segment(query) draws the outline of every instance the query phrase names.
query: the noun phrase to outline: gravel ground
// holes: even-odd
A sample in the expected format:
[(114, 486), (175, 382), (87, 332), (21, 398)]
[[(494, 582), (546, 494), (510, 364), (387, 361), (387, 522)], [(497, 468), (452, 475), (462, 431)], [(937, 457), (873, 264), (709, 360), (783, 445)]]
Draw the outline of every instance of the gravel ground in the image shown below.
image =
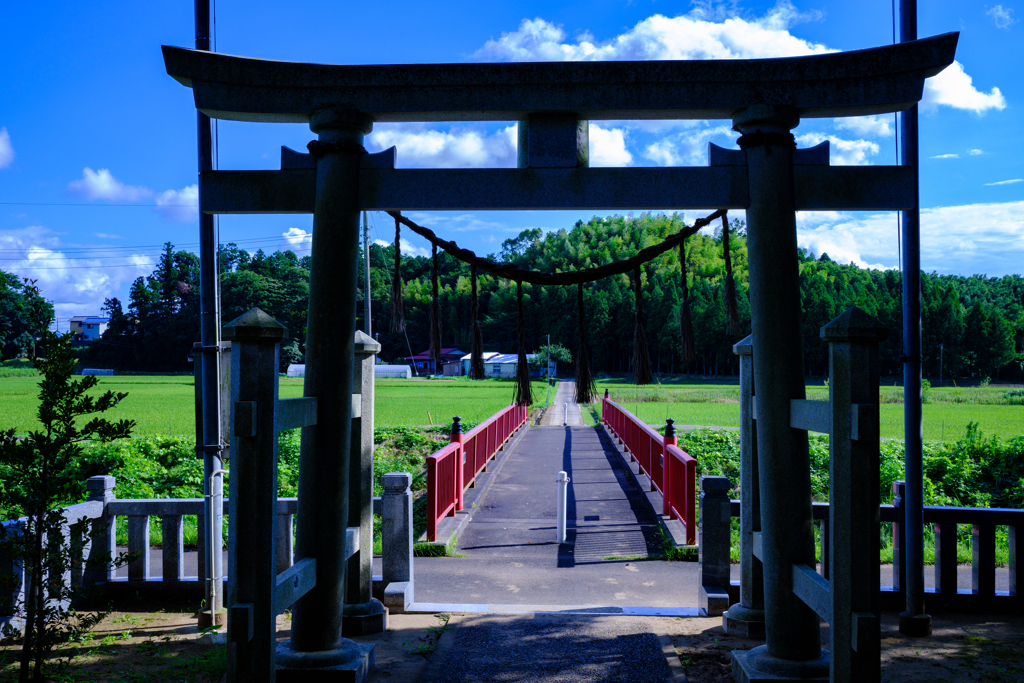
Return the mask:
[(623, 617), (507, 616), (454, 615), (450, 624), (456, 627), (444, 636), (420, 680), (424, 683), (455, 683), (497, 680), (505, 682), (526, 681), (545, 683), (595, 682), (665, 683), (673, 679), (658, 636), (653, 633), (647, 620), (635, 620)]

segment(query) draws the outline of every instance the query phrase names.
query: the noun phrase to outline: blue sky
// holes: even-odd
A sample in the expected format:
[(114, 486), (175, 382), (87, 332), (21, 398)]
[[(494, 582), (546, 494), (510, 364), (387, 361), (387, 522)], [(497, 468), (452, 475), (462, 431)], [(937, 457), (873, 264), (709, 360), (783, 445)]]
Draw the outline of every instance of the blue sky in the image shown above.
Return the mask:
[[(197, 243), (195, 121), (191, 92), (165, 75), (159, 45), (193, 46), (192, 2), (23, 3), (4, 9), (9, 30), (0, 48), (0, 268), (35, 279), (57, 306), (58, 318), (97, 312), (106, 296), (126, 297), (132, 279), (150, 273), (163, 241), (194, 250)], [(894, 40), (890, 0), (700, 3), (643, 0), (559, 2), (348, 2), (221, 0), (216, 3), (216, 47), (219, 52), (272, 59), (352, 64), (577, 59), (682, 59), (775, 57), (880, 46)], [(919, 36), (961, 30), (956, 64), (928, 82), (921, 118), (922, 267), (930, 272), (997, 275), (1022, 272), (1024, 245), (1024, 136), (1020, 135), (1024, 50), (1016, 0), (997, 3), (919, 0)], [(515, 165), (515, 122), (482, 124), (379, 124), (366, 141), (371, 152), (396, 144), (400, 167), (505, 167)], [(704, 165), (708, 141), (730, 147), (735, 139), (727, 121), (687, 122), (606, 121), (590, 125), (593, 166)], [(890, 268), (897, 264), (896, 217), (888, 213), (808, 213), (799, 215), (800, 245), (863, 266)], [(896, 141), (893, 117), (805, 121), (794, 131), (801, 147), (831, 140), (833, 164), (895, 164)], [(414, 213), (414, 217), (479, 253), (497, 252), (502, 241), (527, 227), (562, 228), (593, 212)], [(305, 125), (221, 123), (217, 129), (220, 169), (270, 169), (278, 167), (280, 145), (302, 149), (313, 136)], [(310, 216), (225, 216), (220, 221), (221, 240), (248, 248), (309, 250)], [(381, 240), (394, 239), (389, 218), (370, 215)], [(414, 253), (425, 246), (414, 237), (407, 248)]]

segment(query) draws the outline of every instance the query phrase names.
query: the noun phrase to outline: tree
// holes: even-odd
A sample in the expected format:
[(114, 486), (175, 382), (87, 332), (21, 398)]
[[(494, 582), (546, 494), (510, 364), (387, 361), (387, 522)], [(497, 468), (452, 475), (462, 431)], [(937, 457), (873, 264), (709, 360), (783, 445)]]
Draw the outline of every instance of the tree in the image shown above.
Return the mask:
[[(83, 560), (83, 545), (70, 539), (94, 537), (101, 531), (89, 520), (70, 528), (63, 508), (80, 494), (82, 485), (71, 464), (82, 455), (82, 443), (92, 440), (108, 440), (127, 437), (136, 423), (132, 420), (109, 421), (97, 416), (81, 425), (80, 418), (104, 412), (120, 403), (127, 394), (108, 391), (97, 397), (88, 393), (99, 383), (96, 375), (73, 379), (77, 359), (71, 336), (43, 331), (47, 357), (34, 357), (34, 366), (41, 371), (38, 418), (42, 429), (31, 431), (24, 438), (16, 437), (13, 428), (0, 433), (0, 471), (3, 475), (6, 506), (24, 517), (18, 525), (3, 526), (0, 543), (7, 554), (25, 569), (27, 592), (19, 606), (25, 619), (22, 647), (20, 681), (43, 681), (43, 663), (55, 646), (96, 624), (104, 613), (78, 612), (70, 608), (71, 601), (82, 593), (82, 588), (64, 582), (64, 576)], [(31, 313), (45, 331), (49, 321), (47, 308), (36, 304)]]
[(41, 323), (33, 318), (32, 311), (38, 309), (47, 315), (46, 321), (52, 319), (53, 313), (52, 304), (44, 299), (31, 287), (26, 283), (22, 283), (16, 275), (0, 270), (0, 360), (22, 356), (32, 347), (34, 340), (42, 335), (46, 327), (39, 327)]
[(530, 371), (546, 371), (549, 364), (549, 360), (557, 362), (568, 363), (572, 363), (572, 355), (569, 349), (558, 343), (541, 346), (539, 350), (529, 362)]
[(1002, 367), (1017, 357), (1015, 352), (1013, 331), (1003, 316), (991, 306), (976, 302), (969, 312), (965, 322), (967, 331), (965, 335), (969, 340), (971, 367), (980, 377), (990, 377), (997, 374)]

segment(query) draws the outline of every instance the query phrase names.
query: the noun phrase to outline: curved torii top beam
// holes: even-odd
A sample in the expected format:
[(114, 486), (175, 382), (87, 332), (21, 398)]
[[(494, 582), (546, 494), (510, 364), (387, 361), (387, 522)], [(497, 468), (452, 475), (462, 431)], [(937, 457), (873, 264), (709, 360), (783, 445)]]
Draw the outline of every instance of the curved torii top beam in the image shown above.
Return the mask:
[(255, 59), (167, 46), (162, 47), (167, 73), (193, 90), (197, 109), (214, 118), (243, 121), (308, 123), (312, 112), (332, 106), (359, 111), (380, 122), (414, 122), (484, 120), (520, 120), (533, 113), (573, 112), (582, 120), (634, 119), (728, 119), (751, 104), (778, 104), (795, 108), (801, 118), (841, 117), (889, 113), (910, 107), (921, 98), (924, 80), (953, 63), (959, 33), (948, 34), (872, 49), (798, 57), (749, 60), (719, 60), (387, 65), (325, 65)]

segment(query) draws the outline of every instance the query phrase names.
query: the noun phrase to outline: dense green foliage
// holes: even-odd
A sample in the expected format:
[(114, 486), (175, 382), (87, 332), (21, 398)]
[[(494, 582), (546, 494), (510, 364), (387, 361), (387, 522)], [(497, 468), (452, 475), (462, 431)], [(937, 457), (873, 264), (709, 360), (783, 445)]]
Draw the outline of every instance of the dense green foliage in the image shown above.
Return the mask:
[[(923, 347), (926, 375), (943, 376), (1022, 380), (1021, 350), (1024, 339), (1024, 278), (1018, 275), (1001, 277), (923, 274)], [(679, 308), (681, 303), (679, 250), (671, 250), (642, 268), (647, 334), (654, 371), (664, 373), (734, 374), (736, 365), (730, 346), (739, 336), (728, 334), (722, 299), (724, 268), (720, 228), (713, 234), (698, 234), (687, 240), (687, 266), (697, 354), (695, 363), (680, 364)], [(168, 245), (154, 273), (135, 282), (126, 314), (114, 298), (106, 303), (113, 321), (103, 341), (89, 349), (88, 363), (104, 367), (154, 369), (183, 368), (197, 329), (198, 264), (194, 255)], [(853, 304), (879, 318), (893, 332), (882, 348), (883, 374), (900, 373), (901, 277), (898, 271), (865, 270), (801, 251), (799, 257), (807, 372), (819, 376), (826, 372), (827, 348), (819, 339), (819, 327)], [(629, 257), (682, 227), (679, 215), (599, 216), (547, 235), (534, 228), (506, 241), (494, 259), (548, 272), (577, 270)], [(230, 243), (221, 249), (223, 318), (228, 320), (257, 305), (288, 326), (293, 341), (282, 348), (282, 365), (300, 360), (303, 352), (309, 260), (287, 252), (249, 254)], [(386, 359), (394, 360), (429, 347), (430, 258), (402, 256), (407, 335), (391, 334), (386, 324), (394, 259), (393, 247), (375, 245), (371, 252), (372, 310)], [(592, 366), (595, 371), (627, 372), (631, 350), (634, 322), (631, 276), (620, 275), (587, 285), (585, 291)], [(550, 332), (552, 342), (576, 348), (575, 292), (570, 288), (528, 286), (524, 286), (528, 351), (540, 350)], [(469, 267), (443, 253), (439, 256), (443, 344), (469, 350), (471, 332)], [(480, 276), (480, 320), (486, 350), (514, 352), (517, 348), (515, 287), (510, 283)], [(742, 222), (734, 221), (730, 242), (738, 293), (742, 336), (749, 331), (746, 236)]]
[(10, 359), (24, 356), (32, 350), (35, 339), (41, 337), (45, 329), (45, 324), (41, 320), (50, 320), (53, 316), (53, 305), (45, 301), (31, 283), (22, 282), (16, 275), (0, 270), (0, 359)]

